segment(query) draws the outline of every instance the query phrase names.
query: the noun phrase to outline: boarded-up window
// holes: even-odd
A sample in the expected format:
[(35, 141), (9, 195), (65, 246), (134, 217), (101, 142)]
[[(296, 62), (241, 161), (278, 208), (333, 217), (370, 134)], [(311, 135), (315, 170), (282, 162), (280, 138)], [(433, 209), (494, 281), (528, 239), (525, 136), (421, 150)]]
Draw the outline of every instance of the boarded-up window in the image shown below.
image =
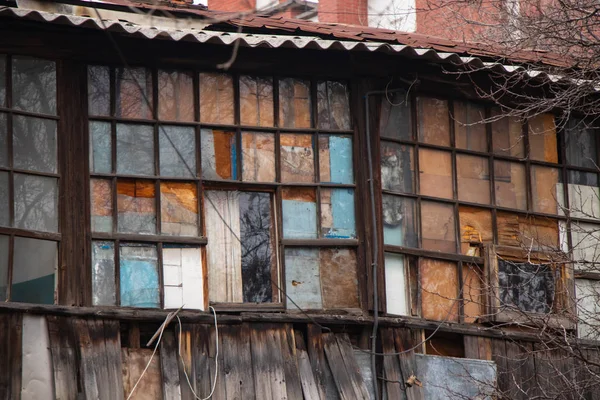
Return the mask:
[(153, 102), (152, 89), (152, 74), (150, 70), (145, 68), (117, 68), (115, 77), (116, 93), (116, 116), (124, 118), (153, 119), (152, 106)]
[(453, 197), (452, 168), (451, 154), (450, 152), (421, 148), (419, 150), (420, 194), (425, 195), (450, 199), (454, 198)]
[(458, 321), (459, 306), (458, 295), (458, 270), (454, 263), (445, 261), (421, 258), (419, 266), (419, 270), (421, 293), (421, 301), (422, 317), (440, 321)]
[(494, 165), (495, 195), (496, 205), (509, 208), (527, 210), (526, 173), (525, 164), (505, 161), (495, 160)]
[(155, 185), (152, 181), (123, 179), (117, 182), (118, 232), (143, 233), (156, 233), (156, 218)]
[(149, 245), (133, 243), (121, 243), (120, 248), (120, 295), (121, 305), (126, 306), (150, 308), (156, 308), (160, 307), (157, 249), (156, 245)]
[(409, 95), (404, 91), (397, 91), (392, 93), (388, 93), (382, 98), (381, 103), (380, 126), (380, 135), (383, 137), (406, 140), (411, 140), (413, 136), (411, 125), (411, 100)]
[(194, 121), (194, 107), (193, 78), (192, 73), (179, 71), (173, 71), (159, 70), (158, 75), (158, 115), (160, 120), (181, 121)]
[(198, 236), (198, 200), (196, 184), (184, 182), (161, 182), (160, 186), (161, 214), (161, 232), (166, 235), (185, 236)]
[(275, 162), (275, 135), (270, 133), (244, 132), (242, 134), (242, 180), (252, 182), (274, 182), (276, 177)]
[(493, 152), (496, 154), (516, 157), (521, 158), (525, 157), (525, 144), (522, 125), (521, 121), (514, 117), (507, 116), (500, 110), (495, 107), (492, 111), (492, 130)]
[(415, 189), (414, 166), (414, 151), (413, 147), (390, 142), (381, 142), (381, 186), (383, 190), (408, 193), (414, 193)]
[(349, 109), (349, 94), (346, 85), (340, 82), (330, 81), (319, 81), (317, 87), (318, 128), (328, 130), (349, 130), (351, 127), (351, 123)]
[(205, 179), (214, 180), (222, 179), (229, 180), (233, 180), (237, 179), (237, 164), (238, 160), (235, 133), (233, 132), (211, 129), (202, 129), (201, 140), (202, 177)]
[(240, 100), (240, 117), (242, 125), (265, 126), (273, 126), (274, 122), (273, 85), (271, 78), (266, 78), (246, 76), (241, 76), (239, 80)]
[(205, 123), (224, 124), (234, 124), (234, 94), (233, 81), (232, 77), (226, 74), (212, 73), (200, 73), (199, 97), (200, 99), (200, 120)]
[(466, 155), (457, 155), (457, 180), (458, 196), (459, 200), (475, 203), (486, 204), (490, 204), (490, 186), (489, 163), (488, 158)]
[(450, 121), (447, 101), (433, 98), (419, 97), (417, 103), (419, 141), (429, 144), (444, 146), (450, 146)]
[(283, 134), (280, 136), (281, 178), (282, 182), (295, 183), (310, 183), (315, 181), (314, 148), (314, 136), (310, 134)]
[(531, 168), (531, 179), (533, 198), (533, 210), (542, 213), (551, 214), (564, 213), (560, 205), (564, 203), (564, 195), (561, 175), (559, 169), (534, 165)]
[(310, 82), (303, 80), (288, 78), (284, 78), (279, 81), (279, 125), (288, 128), (310, 128), (312, 120), (310, 89)]
[(192, 309), (204, 309), (203, 276), (201, 257), (201, 249), (197, 246), (166, 244), (162, 248), (163, 262), (164, 308), (178, 308), (185, 305), (185, 308)]
[(473, 256), (482, 256), (480, 251), (482, 243), (492, 243), (493, 239), (492, 220), (492, 216), (489, 210), (465, 206), (460, 206), (459, 210), (461, 241), (461, 253)]
[(529, 128), (529, 137), (530, 159), (535, 160), (556, 163), (558, 162), (558, 154), (556, 128), (553, 114), (540, 114), (528, 120)]
[(314, 189), (310, 188), (284, 188), (282, 191), (282, 212), (283, 234), (284, 238), (297, 239), (308, 239), (317, 237), (317, 221), (316, 194)]
[(498, 244), (503, 245), (538, 250), (546, 250), (555, 251), (559, 249), (559, 226), (558, 221), (550, 218), (530, 217), (520, 214), (498, 211), (497, 216)]
[(356, 237), (354, 198), (354, 191), (351, 189), (336, 189), (322, 188), (320, 191), (321, 200), (320, 204), (321, 212), (321, 235), (326, 238), (342, 238), (347, 239)]
[(453, 206), (448, 204), (426, 201), (421, 202), (421, 234), (422, 246), (424, 249), (452, 253), (456, 253), (455, 219)]
[(324, 183), (334, 183), (351, 184), (354, 182), (353, 171), (353, 161), (352, 140), (350, 137), (333, 135), (320, 135), (318, 140), (319, 146), (319, 165), (320, 181)]
[(485, 111), (484, 107), (473, 103), (454, 101), (453, 119), (454, 121), (456, 147), (469, 150), (484, 152), (488, 152), (487, 143), (487, 137), (486, 126), (484, 122), (485, 118)]

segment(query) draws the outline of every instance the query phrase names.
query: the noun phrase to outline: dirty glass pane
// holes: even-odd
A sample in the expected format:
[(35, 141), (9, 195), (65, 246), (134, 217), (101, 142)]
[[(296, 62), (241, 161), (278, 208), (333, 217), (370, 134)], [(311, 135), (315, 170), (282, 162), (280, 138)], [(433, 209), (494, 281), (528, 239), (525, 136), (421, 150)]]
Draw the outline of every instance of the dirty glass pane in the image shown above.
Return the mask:
[(91, 223), (93, 232), (113, 232), (113, 198), (112, 183), (110, 180), (98, 179), (90, 179), (91, 201)]
[(457, 157), (457, 177), (458, 199), (464, 201), (485, 204), (490, 204), (490, 185), (489, 162), (488, 158), (459, 154)]
[(0, 113), (0, 167), (8, 167), (9, 160), (8, 153), (9, 149), (8, 148), (8, 133), (7, 118), (7, 114)]
[(4, 301), (7, 300), (8, 271), (9, 241), (9, 236), (4, 235), (0, 235), (0, 301)]
[(158, 115), (160, 120), (179, 121), (194, 121), (194, 109), (193, 78), (191, 73), (180, 71), (172, 71), (158, 70)]
[(310, 82), (305, 80), (301, 80), (290, 78), (286, 78), (279, 81), (279, 126), (283, 127), (298, 128), (311, 128), (311, 110), (310, 87)]
[(114, 243), (109, 241), (92, 241), (92, 305), (112, 306), (116, 304), (115, 264), (115, 252)]
[(57, 266), (58, 252), (58, 245), (56, 242), (22, 237), (15, 237), (14, 246), (14, 256), (12, 274), (11, 297), (10, 301), (43, 304), (53, 304), (55, 291), (55, 278)]
[(180, 182), (161, 182), (160, 186), (161, 196), (161, 224), (162, 234), (181, 236), (198, 236), (198, 203), (196, 183)]
[(464, 206), (460, 206), (459, 211), (461, 246), (461, 253), (471, 256), (484, 257), (480, 250), (483, 243), (493, 243), (492, 215), (490, 211), (486, 209)]
[(116, 151), (117, 173), (123, 174), (140, 175), (155, 175), (154, 154), (154, 131), (152, 126), (148, 125), (116, 124), (117, 138)]
[(314, 188), (282, 188), (282, 202), (283, 236), (287, 239), (312, 239), (317, 238), (317, 223), (316, 194)]
[(452, 205), (427, 201), (422, 201), (421, 206), (422, 247), (428, 250), (432, 250), (450, 253), (456, 253), (454, 209)]
[(112, 157), (111, 159), (112, 149), (111, 124), (107, 122), (94, 121), (90, 121), (89, 125), (90, 137), (90, 158), (89, 162), (91, 172), (100, 173), (112, 173)]
[(450, 321), (457, 322), (459, 314), (458, 287), (459, 287), (457, 267), (455, 263), (445, 261), (421, 258), (419, 265), (419, 272), (421, 288), (421, 305), (423, 318), (441, 321)]
[(58, 232), (58, 179), (54, 178), (45, 177), (21, 174), (16, 173), (14, 176), (14, 195), (15, 227), (25, 229), (50, 232)]
[(455, 135), (456, 147), (476, 151), (487, 152), (487, 139), (486, 124), (481, 121), (485, 121), (485, 107), (469, 102), (454, 101), (454, 113), (453, 118), (455, 130)]
[(390, 142), (381, 142), (381, 181), (382, 189), (398, 192), (411, 193), (415, 193), (414, 168), (414, 147)]
[(291, 183), (311, 183), (315, 181), (314, 166), (314, 136), (311, 134), (280, 134), (281, 181)]
[(6, 105), (6, 56), (4, 55), (0, 55), (0, 107), (5, 107)]
[(158, 270), (157, 257), (157, 250), (155, 245), (149, 245), (133, 243), (121, 243), (120, 248), (120, 287), (121, 305), (126, 306), (152, 308), (160, 308)]
[(136, 68), (116, 68), (116, 117), (128, 118), (153, 119), (152, 74), (151, 70), (142, 67)]
[(321, 236), (327, 238), (356, 238), (355, 214), (354, 205), (354, 193), (353, 189), (336, 189), (322, 188), (320, 192), (321, 202)]
[(343, 130), (349, 130), (351, 126), (349, 103), (349, 95), (347, 87), (344, 83), (333, 81), (320, 81), (317, 85), (318, 126), (320, 129)]
[(554, 302), (555, 292), (555, 273), (549, 265), (514, 262), (498, 258), (498, 267), (499, 294), (501, 306), (505, 306), (509, 309), (518, 310), (525, 312), (548, 313), (552, 311), (552, 306)]
[(9, 172), (0, 171), (0, 226), (9, 226), (10, 222), (9, 207), (9, 200), (10, 202), (9, 193)]
[(12, 105), (14, 109), (44, 114), (56, 115), (56, 64), (52, 61), (20, 56), (14, 56), (12, 59)]
[(569, 204), (569, 210), (572, 217), (579, 218), (600, 219), (600, 192), (598, 174), (579, 171), (568, 170), (568, 176), (569, 182), (568, 186)]
[(327, 135), (320, 135), (318, 140), (319, 146), (319, 169), (321, 182), (342, 183), (350, 184), (354, 182), (353, 177), (353, 163), (352, 140), (350, 137)]
[(14, 115), (13, 120), (13, 165), (16, 168), (41, 172), (57, 173), (57, 146), (56, 121), (38, 118)]
[(382, 199), (383, 226), (384, 244), (389, 245), (412, 247), (417, 247), (417, 225), (416, 204), (415, 199), (383, 194)]
[(238, 158), (235, 137), (235, 133), (220, 130), (206, 129), (202, 129), (201, 134), (201, 149), (202, 171), (202, 177), (206, 179), (222, 179), (237, 180), (237, 166)]
[(321, 283), (323, 290), (322, 298), (324, 308), (328, 309), (341, 308), (359, 308), (356, 252), (354, 249), (342, 248), (324, 248), (320, 250), (320, 261)]
[(596, 135), (598, 131), (592, 127), (587, 125), (583, 120), (571, 118), (567, 123), (564, 136), (566, 140), (566, 160), (568, 164), (580, 167), (591, 168), (598, 168), (598, 151)]
[(450, 146), (450, 132), (449, 134), (450, 125), (447, 101), (433, 98), (421, 97), (417, 97), (417, 105), (419, 141), (430, 144), (445, 146)]
[(570, 230), (573, 250), (573, 259), (575, 262), (575, 268), (578, 270), (583, 270), (591, 272), (600, 272), (600, 267), (598, 263), (600, 263), (600, 225), (572, 221)]
[(200, 73), (200, 120), (205, 123), (234, 124), (234, 104), (233, 81), (231, 75), (216, 73)]
[[(286, 271), (285, 278), (286, 282), (285, 289), (288, 296), (302, 309), (321, 309), (323, 304), (320, 275), (319, 249), (306, 248), (295, 248), (285, 248), (285, 261)], [(288, 300), (287, 308), (291, 310), (297, 310), (297, 306)]]
[(193, 127), (167, 126), (162, 125), (159, 129), (159, 145), (160, 173), (162, 176), (183, 177), (189, 177), (191, 178), (196, 176), (196, 142), (195, 131)]
[(453, 198), (452, 179), (452, 172), (451, 153), (443, 151), (420, 148), (419, 153), (420, 194), (451, 199)]
[(242, 180), (252, 182), (274, 182), (276, 178), (275, 163), (275, 143), (274, 134), (268, 133), (242, 132)]
[(121, 179), (117, 183), (118, 232), (155, 234), (156, 230), (155, 185), (153, 181)]
[(411, 101), (409, 95), (404, 91), (389, 93), (383, 96), (381, 102), (380, 129), (380, 136), (403, 140), (412, 140), (413, 136), (411, 126)]
[(524, 164), (495, 160), (494, 163), (494, 172), (496, 204), (501, 207), (505, 207), (526, 210), (527, 206), (526, 183), (526, 170)]
[(501, 155), (512, 156), (521, 158), (525, 157), (525, 149), (522, 125), (521, 121), (514, 117), (504, 116), (503, 112), (499, 109), (495, 108), (492, 111), (492, 131), (493, 153)]
[(533, 210), (537, 212), (552, 214), (562, 213), (563, 211), (560, 205), (564, 204), (564, 195), (561, 175), (559, 169), (533, 165), (531, 168), (531, 180), (533, 199)]
[(268, 78), (245, 76), (240, 76), (239, 80), (240, 100), (240, 119), (242, 125), (263, 126), (273, 126), (274, 124), (273, 84), (272, 79)]
[(553, 115), (548, 113), (544, 114), (541, 114), (529, 119), (528, 123), (529, 127), (529, 139), (530, 157), (532, 160), (545, 161), (554, 163), (558, 163), (557, 140), (556, 128)]
[(99, 115), (106, 116), (110, 115), (110, 76), (109, 67), (101, 66), (88, 66), (88, 111), (89, 115)]

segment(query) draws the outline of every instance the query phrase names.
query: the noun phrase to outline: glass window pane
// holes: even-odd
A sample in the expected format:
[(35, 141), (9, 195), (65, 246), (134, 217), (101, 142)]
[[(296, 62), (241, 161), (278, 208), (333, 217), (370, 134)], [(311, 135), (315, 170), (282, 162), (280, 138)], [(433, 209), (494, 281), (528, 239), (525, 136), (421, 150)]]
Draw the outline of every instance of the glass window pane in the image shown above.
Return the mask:
[(55, 295), (55, 278), (57, 266), (58, 252), (58, 245), (56, 242), (22, 237), (15, 237), (14, 246), (14, 257), (12, 274), (11, 297), (11, 301), (41, 304), (53, 304)]
[(161, 229), (163, 234), (181, 236), (198, 236), (198, 203), (196, 183), (180, 182), (161, 182), (160, 188), (161, 192)]
[(401, 254), (388, 253), (384, 253), (385, 277), (386, 309), (387, 314), (402, 315), (410, 315), (410, 304), (408, 300), (408, 296), (409, 288), (407, 284), (406, 272), (405, 263), (405, 256)]
[(152, 126), (146, 125), (117, 124), (117, 153), (116, 157), (117, 167), (117, 173), (123, 174), (140, 175), (155, 175), (154, 150), (154, 131)]
[(447, 101), (433, 98), (419, 97), (417, 99), (419, 126), (419, 141), (430, 144), (445, 146), (450, 146), (450, 141), (448, 103)]
[(8, 273), (8, 269), (9, 243), (9, 236), (4, 235), (0, 235), (0, 301), (4, 301), (7, 300)]
[(121, 305), (135, 307), (156, 308), (160, 307), (157, 250), (155, 245), (149, 245), (133, 243), (122, 243), (120, 246), (120, 289)]
[(381, 137), (386, 137), (403, 140), (412, 140), (413, 136), (411, 126), (412, 119), (411, 114), (411, 103), (410, 96), (404, 91), (396, 91), (398, 92), (389, 93), (384, 96), (381, 101), (380, 130)]
[(164, 125), (159, 127), (159, 145), (160, 173), (162, 176), (185, 177), (196, 177), (196, 142), (195, 131), (193, 127), (165, 126)]
[(458, 198), (463, 201), (477, 203), (486, 204), (490, 204), (490, 185), (489, 162), (488, 158), (459, 154), (457, 157), (457, 180)]
[(8, 136), (7, 115), (3, 113), (0, 113), (0, 167), (8, 167), (9, 162), (8, 151), (9, 151), (8, 146)]
[(480, 254), (481, 245), (485, 243), (493, 243), (492, 216), (489, 210), (465, 206), (460, 206), (459, 211), (461, 246), (461, 253), (471, 256), (483, 257), (483, 254)]
[(9, 226), (10, 222), (9, 205), (10, 198), (9, 197), (9, 172), (0, 171), (0, 226)]
[(571, 217), (578, 218), (600, 219), (600, 192), (598, 174), (579, 171), (569, 171), (568, 173), (569, 185), (568, 183), (569, 206), (569, 210)]
[(545, 114), (541, 114), (529, 119), (529, 139), (530, 157), (532, 160), (545, 161), (554, 163), (558, 163), (557, 141), (556, 128), (553, 115), (547, 113)]
[(452, 253), (456, 253), (456, 244), (454, 210), (452, 205), (427, 201), (421, 202), (421, 218), (422, 240), (422, 248), (430, 250)]
[(116, 305), (115, 263), (115, 252), (114, 243), (109, 241), (92, 241), (92, 305), (112, 306)]
[(205, 123), (234, 124), (234, 105), (233, 80), (231, 76), (226, 74), (212, 73), (200, 73), (200, 120)]
[(458, 271), (455, 263), (445, 261), (421, 258), (419, 265), (421, 293), (421, 306), (423, 318), (441, 321), (450, 321), (457, 322), (459, 314), (458, 287)]
[(5, 107), (6, 105), (6, 56), (4, 55), (0, 55), (0, 107)]
[(384, 244), (409, 247), (417, 247), (417, 225), (416, 204), (415, 199), (383, 194), (382, 199), (383, 226)]
[(274, 121), (273, 88), (272, 78), (267, 78), (244, 76), (240, 76), (239, 80), (240, 100), (240, 117), (242, 125), (263, 126), (274, 126)]
[(314, 166), (314, 136), (311, 134), (280, 134), (281, 168), (281, 181), (289, 183), (311, 183), (315, 181)]
[(13, 120), (13, 163), (15, 168), (23, 169), (42, 172), (57, 173), (57, 148), (56, 121), (38, 118), (29, 117), (14, 115)]
[(354, 202), (354, 191), (351, 189), (335, 189), (321, 188), (320, 192), (321, 202), (321, 235), (326, 238), (356, 238), (356, 234)]
[(122, 179), (117, 182), (118, 232), (132, 233), (153, 234), (156, 232), (155, 183), (151, 181)]
[(110, 115), (110, 76), (109, 67), (101, 66), (88, 66), (88, 111), (89, 115), (99, 115), (106, 116)]
[(54, 232), (58, 232), (58, 179), (52, 178), (21, 174), (14, 174), (14, 194), (15, 226), (18, 228), (41, 231)]
[(527, 206), (526, 183), (526, 173), (525, 165), (511, 162), (494, 160), (494, 171), (496, 206), (526, 210)]
[(330, 81), (320, 81), (317, 86), (318, 127), (321, 129), (342, 130), (349, 130), (351, 127), (349, 104), (349, 93), (346, 85), (340, 82)]
[(266, 133), (244, 132), (242, 134), (242, 180), (252, 182), (274, 182), (276, 178), (275, 163), (275, 143), (274, 134)]
[(319, 170), (321, 182), (342, 183), (350, 184), (354, 182), (353, 175), (353, 162), (352, 139), (349, 137), (329, 135), (320, 135), (318, 140), (319, 144)]
[(587, 125), (582, 119), (570, 118), (565, 128), (566, 150), (566, 159), (568, 164), (580, 167), (591, 168), (597, 168), (598, 164), (598, 150), (596, 136), (596, 129)]
[(413, 147), (390, 142), (381, 142), (381, 181), (382, 189), (385, 190), (408, 193), (415, 193), (414, 170), (414, 151)]
[(113, 232), (113, 198), (112, 183), (110, 180), (98, 179), (90, 179), (91, 199), (91, 224), (93, 232)]
[(456, 147), (476, 151), (487, 152), (487, 139), (486, 124), (481, 121), (485, 121), (485, 107), (469, 102), (454, 101), (454, 112), (453, 119), (454, 119)]
[(285, 260), (286, 272), (285, 276), (286, 284), (286, 292), (289, 297), (293, 299), (296, 305), (288, 301), (287, 305), (287, 309), (296, 310), (298, 306), (302, 309), (323, 309), (323, 304), (320, 275), (319, 249), (309, 248), (299, 248), (289, 247), (285, 249)]
[(525, 152), (524, 139), (521, 121), (514, 117), (504, 116), (500, 109), (494, 108), (492, 111), (492, 132), (493, 150), (495, 154), (511, 156), (522, 158), (525, 157)]
[(51, 61), (26, 57), (16, 56), (12, 58), (12, 105), (14, 109), (44, 114), (56, 115), (56, 66), (55, 62)]
[(311, 128), (311, 109), (310, 86), (310, 82), (291, 78), (287, 78), (279, 80), (279, 126), (283, 127), (298, 128)]
[(312, 239), (317, 238), (317, 223), (316, 194), (314, 188), (282, 188), (282, 204), (283, 236), (287, 239)]
[(202, 129), (201, 134), (201, 143), (202, 177), (205, 179), (220, 179), (237, 180), (237, 161), (238, 159), (235, 133), (226, 131), (209, 129)]
[(600, 272), (599, 261), (600, 263), (600, 225), (572, 221), (571, 226), (571, 236), (573, 251), (573, 261), (575, 261), (575, 269), (592, 272)]
[(356, 251), (354, 249), (340, 248), (324, 248), (319, 251), (322, 292), (323, 307), (327, 309), (358, 308), (359, 306)]
[(116, 68), (116, 116), (126, 118), (153, 119), (152, 75), (151, 70), (141, 67), (139, 68)]
[(542, 264), (520, 263), (498, 258), (498, 284), (500, 301), (501, 305), (509, 309), (527, 312), (548, 313), (552, 311), (552, 306), (555, 299), (555, 273), (551, 266)]
[(191, 73), (179, 71), (171, 71), (159, 70), (158, 75), (158, 115), (160, 120), (179, 121), (194, 121), (194, 109), (193, 78)]
[(533, 197), (533, 210), (537, 212), (552, 214), (562, 213), (563, 211), (560, 205), (564, 204), (564, 196), (561, 175), (559, 169), (533, 165), (531, 168), (531, 181)]
[(107, 122), (94, 121), (90, 121), (89, 125), (90, 137), (90, 158), (89, 162), (91, 171), (97, 173), (112, 173), (112, 145), (111, 124)]
[(442, 151), (419, 148), (420, 194), (451, 199), (453, 198), (452, 177), (451, 153)]

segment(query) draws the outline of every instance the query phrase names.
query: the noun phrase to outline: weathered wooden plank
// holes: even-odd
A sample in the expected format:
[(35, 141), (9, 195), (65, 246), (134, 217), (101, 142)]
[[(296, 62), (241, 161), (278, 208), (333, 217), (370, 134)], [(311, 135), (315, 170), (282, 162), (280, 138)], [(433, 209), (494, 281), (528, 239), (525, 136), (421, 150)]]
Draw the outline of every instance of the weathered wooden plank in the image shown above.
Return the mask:
[(251, 351), (250, 325), (246, 323), (241, 326), (240, 338), (238, 338), (239, 366), (242, 394), (242, 399), (247, 399), (252, 400), (256, 398), (254, 383), (253, 369)]
[[(388, 399), (406, 399), (406, 395), (404, 391), (404, 383), (400, 369), (398, 357), (394, 356), (383, 356), (383, 371), (385, 380), (383, 387)], [(394, 353), (396, 352), (393, 328), (382, 328), (380, 331), (381, 344), (383, 353)]]
[(313, 324), (307, 324), (307, 348), (313, 371), (321, 399), (332, 399), (337, 400), (339, 397), (332, 374), (326, 359), (323, 342), (321, 328)]
[(171, 399), (176, 400), (181, 399), (181, 395), (179, 373), (177, 364), (177, 347), (174, 334), (171, 330), (165, 328), (160, 345), (160, 358), (161, 364), (163, 397), (170, 400)]
[[(414, 338), (414, 333), (409, 329), (399, 328), (394, 330), (394, 338), (397, 352), (403, 352), (398, 357), (403, 380), (403, 382), (409, 381), (413, 375), (417, 376), (417, 370), (413, 347), (416, 345)], [(424, 394), (420, 386), (416, 385), (406, 387), (406, 395), (408, 400), (424, 400)]]
[(331, 369), (338, 392), (343, 400), (358, 399), (353, 384), (352, 379), (345, 367), (344, 359), (340, 350), (335, 334), (331, 333), (322, 334), (324, 347), (330, 369)]
[(600, 383), (597, 378), (597, 377), (600, 372), (600, 367), (596, 366), (600, 364), (600, 355), (598, 349), (583, 349), (581, 354), (582, 358), (577, 364), (576, 379), (578, 398), (583, 398), (587, 400), (600, 400)]
[(118, 400), (123, 399), (123, 386), (122, 371), (121, 348), (120, 325), (119, 321), (108, 320), (104, 320), (104, 336), (106, 352), (105, 354), (108, 370), (108, 381), (111, 387), (108, 394), (110, 399), (114, 399)]
[(271, 382), (271, 392), (273, 399), (287, 399), (287, 388), (284, 363), (282, 352), (281, 325), (270, 324), (266, 326), (267, 356), (267, 362), (269, 374), (269, 378)]
[(530, 379), (535, 379), (534, 372), (530, 375), (523, 375), (523, 373), (527, 373), (530, 369), (528, 364), (527, 355), (523, 353), (518, 343), (510, 341), (505, 341), (506, 351), (506, 369), (508, 385), (506, 395), (513, 399), (520, 399), (525, 400), (529, 399), (529, 393), (531, 389)]
[(7, 399), (21, 399), (22, 375), (22, 313), (15, 313), (7, 316), (5, 319), (8, 329), (6, 329), (7, 334), (6, 339), (8, 358), (6, 366), (9, 384), (6, 390)]
[(497, 364), (497, 382), (499, 397), (504, 398), (508, 396), (512, 388), (509, 376), (506, 355), (506, 349), (505, 340), (499, 339), (491, 339), (492, 360)]
[(491, 340), (490, 338), (482, 337), (478, 337), (479, 351), (479, 359), (484, 360), (492, 360)]
[(301, 384), (304, 398), (308, 400), (317, 400), (321, 399), (318, 387), (314, 377), (306, 347), (302, 333), (296, 330), (294, 333), (296, 346), (296, 353)]
[(265, 330), (259, 326), (251, 326), (251, 345), (252, 359), (254, 374), (254, 385), (256, 392), (256, 398), (268, 400), (272, 399), (271, 382), (268, 370), (270, 366), (267, 364), (268, 358), (268, 350), (266, 340), (267, 336)]
[(92, 341), (90, 336), (88, 324), (86, 319), (77, 318), (71, 320), (72, 327), (79, 350), (79, 366), (80, 386), (83, 390), (84, 394), (87, 398), (92, 398), (97, 399), (101, 397), (98, 389), (98, 378), (96, 372), (94, 352)]
[[(122, 348), (124, 395), (126, 399), (131, 395), (130, 399), (141, 400), (151, 399), (156, 400), (163, 399), (161, 374), (160, 367), (160, 354), (156, 353), (151, 362), (150, 361), (153, 349), (132, 349)], [(133, 392), (135, 385), (146, 367), (148, 367), (142, 379)]]
[[(210, 360), (209, 364), (211, 384), (212, 386), (215, 381), (213, 398), (218, 399), (226, 399), (225, 373), (224, 364), (223, 340), (223, 336), (221, 333), (221, 327), (217, 328), (219, 329), (218, 335), (215, 327), (210, 327), (208, 331), (208, 342), (207, 342)], [(217, 355), (217, 338), (218, 339), (219, 350)], [(218, 357), (218, 362), (216, 366), (214, 360)]]
[(182, 324), (181, 329), (181, 335), (179, 329), (178, 325), (175, 330), (176, 334), (178, 347), (177, 351), (181, 353), (181, 358), (183, 358), (183, 365), (178, 353), (178, 366), (181, 394), (182, 400), (191, 400), (195, 398), (191, 390), (195, 390), (195, 365), (192, 361), (195, 350), (193, 335), (195, 330), (194, 325), (186, 324)]
[(106, 385), (105, 382), (108, 382), (109, 370), (108, 361), (106, 357), (106, 345), (104, 333), (104, 325), (102, 320), (98, 319), (88, 319), (87, 322), (91, 348), (90, 347), (91, 352), (86, 354), (86, 356), (91, 358), (94, 370), (99, 398), (103, 400), (110, 400), (116, 397), (113, 390), (115, 387), (110, 385)]
[(354, 356), (354, 352), (351, 345), (350, 340), (347, 334), (336, 335), (339, 348), (344, 361), (344, 364), (352, 382), (357, 398), (365, 399), (369, 399), (370, 395), (360, 371), (358, 364)]
[(467, 358), (480, 359), (479, 346), (479, 338), (476, 336), (465, 335), (463, 338), (464, 345), (464, 349), (465, 357)]
[(285, 324), (280, 331), (281, 339), (281, 349), (283, 358), (286, 386), (288, 399), (292, 400), (296, 399), (303, 400), (302, 387), (299, 374), (296, 353), (296, 347), (294, 335), (292, 327), (290, 324)]
[[(47, 319), (54, 375), (54, 384), (55, 398), (63, 400), (76, 400), (78, 391), (77, 388), (77, 377), (75, 345), (69, 323), (68, 318), (64, 317), (46, 316)], [(0, 376), (0, 386), (2, 386), (1, 378)], [(2, 372), (0, 367), (0, 374)]]
[[(9, 329), (0, 329), (0, 400), (6, 400), (10, 399), (11, 377), (10, 362)], [(0, 326), (9, 327), (9, 322), (10, 314), (6, 313), (0, 313)]]
[(240, 399), (242, 390), (241, 387), (240, 367), (238, 338), (239, 339), (241, 328), (242, 327), (234, 325), (235, 326), (222, 326), (220, 329), (220, 333), (223, 345), (222, 349), (224, 361), (223, 363), (224, 377), (223, 375), (226, 391), (227, 399)]
[(211, 368), (210, 364), (214, 364), (214, 359), (210, 358), (208, 341), (210, 340), (209, 329), (209, 325), (196, 325), (194, 330), (192, 342), (194, 346), (195, 374), (195, 384), (197, 389), (196, 391), (199, 397), (203, 398), (208, 397), (212, 390)]

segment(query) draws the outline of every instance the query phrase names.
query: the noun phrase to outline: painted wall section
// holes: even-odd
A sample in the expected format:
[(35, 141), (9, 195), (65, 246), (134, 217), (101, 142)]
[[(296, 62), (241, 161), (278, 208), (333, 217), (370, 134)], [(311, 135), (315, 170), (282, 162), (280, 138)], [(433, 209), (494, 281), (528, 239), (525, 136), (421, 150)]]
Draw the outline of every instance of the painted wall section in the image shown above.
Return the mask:
[(52, 369), (52, 364), (49, 339), (46, 318), (42, 316), (23, 314), (22, 353), (22, 382), (21, 399), (26, 400), (50, 400), (54, 399), (54, 379)]

